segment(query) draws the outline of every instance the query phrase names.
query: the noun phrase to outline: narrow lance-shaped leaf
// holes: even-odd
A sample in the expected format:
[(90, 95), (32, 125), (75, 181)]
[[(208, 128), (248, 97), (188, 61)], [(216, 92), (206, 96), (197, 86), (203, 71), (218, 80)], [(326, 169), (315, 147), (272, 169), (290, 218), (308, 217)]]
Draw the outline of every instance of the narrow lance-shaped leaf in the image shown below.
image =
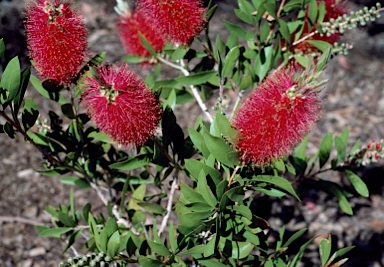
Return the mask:
[(38, 108), (35, 102), (32, 98), (27, 98), (24, 103), (23, 109), (22, 112), (22, 121), (25, 131), (26, 131), (34, 125), (38, 117), (39, 113)]
[(355, 189), (360, 195), (364, 197), (368, 197), (369, 195), (369, 191), (366, 185), (362, 179), (353, 172), (349, 170), (345, 170), (346, 173), (351, 183)]
[(238, 46), (235, 46), (229, 51), (225, 59), (222, 71), (222, 77), (226, 77), (232, 71), (235, 66), (240, 54), (240, 51)]
[(20, 84), (20, 65), (18, 57), (14, 57), (7, 65), (3, 73), (0, 84), (0, 88), (2, 88), (6, 90), (7, 91), (7, 95), (5, 99), (1, 98), (1, 103), (3, 104), (6, 102), (12, 101), (16, 95)]

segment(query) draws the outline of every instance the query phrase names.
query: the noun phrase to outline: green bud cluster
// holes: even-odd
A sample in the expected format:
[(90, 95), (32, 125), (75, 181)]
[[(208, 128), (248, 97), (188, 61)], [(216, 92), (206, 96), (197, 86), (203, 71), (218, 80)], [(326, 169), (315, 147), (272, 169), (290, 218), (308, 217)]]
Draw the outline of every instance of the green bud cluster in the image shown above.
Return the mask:
[(332, 55), (347, 55), (350, 49), (351, 50), (353, 47), (353, 45), (345, 43), (342, 43), (340, 44), (336, 42), (337, 43), (334, 43), (331, 51)]
[(330, 21), (324, 22), (320, 24), (319, 31), (321, 35), (331, 36), (332, 34), (339, 33), (343, 34), (346, 30), (350, 30), (359, 26), (365, 26), (368, 22), (372, 22), (376, 20), (376, 19), (380, 17), (380, 12), (381, 6), (379, 2), (376, 5), (370, 8), (366, 7), (358, 11), (351, 11), (349, 15), (345, 14), (335, 19), (330, 19)]
[(96, 267), (105, 267), (110, 266), (111, 259), (112, 258), (101, 252), (99, 253), (87, 253), (89, 254), (83, 256), (71, 257), (67, 259), (64, 261), (60, 262), (60, 267), (81, 267), (85, 266)]

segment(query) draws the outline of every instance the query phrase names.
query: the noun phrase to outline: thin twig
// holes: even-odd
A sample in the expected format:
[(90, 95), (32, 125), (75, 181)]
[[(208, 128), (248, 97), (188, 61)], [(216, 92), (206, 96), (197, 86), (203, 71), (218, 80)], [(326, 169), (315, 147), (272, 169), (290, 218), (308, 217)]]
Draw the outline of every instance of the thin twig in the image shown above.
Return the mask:
[(244, 92), (242, 89), (240, 92), (239, 90), (238, 96), (234, 105), (232, 113), (230, 117), (231, 118), (233, 117), (235, 113), (237, 108), (243, 97), (244, 93)]
[[(213, 120), (213, 118), (204, 102), (203, 101), (196, 87), (192, 85), (189, 86), (189, 87), (193, 95), (201, 109), (210, 122), (214, 121)], [(190, 76), (190, 72), (186, 69), (185, 69), (183, 65), (178, 65), (171, 62), (161, 57), (157, 57), (158, 60), (166, 65), (167, 65), (182, 72), (184, 76)], [(180, 63), (183, 64), (183, 62), (181, 59)]]
[(173, 200), (174, 196), (178, 181), (178, 170), (176, 169), (174, 174), (170, 192), (169, 195), (167, 206), (166, 211), (167, 209), (167, 212), (162, 221), (161, 225), (159, 229), (158, 234), (161, 235), (161, 234), (167, 226), (170, 215), (172, 211)]
[(34, 220), (33, 220), (26, 218), (18, 216), (0, 216), (0, 222), (14, 222), (31, 225), (43, 225), (44, 223)]
[(228, 182), (227, 189), (229, 189), (234, 180), (234, 178), (237, 172), (240, 168), (240, 166), (236, 166)]

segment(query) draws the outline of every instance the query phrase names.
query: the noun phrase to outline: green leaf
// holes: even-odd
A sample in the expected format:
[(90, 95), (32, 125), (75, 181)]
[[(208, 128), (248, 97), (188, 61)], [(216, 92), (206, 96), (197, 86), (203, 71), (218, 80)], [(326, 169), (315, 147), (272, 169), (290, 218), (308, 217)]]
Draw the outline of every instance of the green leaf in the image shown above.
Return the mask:
[(319, 181), (322, 183), (323, 187), (323, 189), (331, 193), (335, 196), (337, 197), (338, 201), (340, 207), (343, 211), (344, 212), (349, 215), (353, 215), (353, 212), (351, 207), (345, 195), (338, 185), (334, 183), (326, 181)]
[(259, 40), (260, 38), (260, 42), (264, 43), (267, 39), (271, 30), (271, 27), (269, 23), (267, 22), (263, 22), (261, 26), (260, 33), (259, 33), (260, 35)]
[(162, 267), (164, 266), (163, 263), (157, 260), (150, 258), (150, 256), (140, 256), (142, 255), (138, 256), (138, 261), (140, 265), (140, 266), (151, 267)]
[(233, 128), (232, 127), (227, 117), (221, 113), (217, 113), (215, 116), (213, 121), (211, 125), (210, 132), (213, 135), (218, 137), (222, 137), (228, 138), (232, 141), (234, 139), (238, 132)]
[(62, 235), (74, 229), (71, 227), (58, 227), (56, 228), (50, 228), (45, 230), (41, 232), (40, 232), (39, 236), (44, 237), (51, 237), (60, 238), (61, 236)]
[(210, 79), (216, 75), (218, 73), (215, 71), (204, 71), (196, 74), (192, 74), (188, 76), (185, 76), (179, 77), (175, 79), (178, 83), (188, 85), (199, 85), (205, 83)]
[(215, 184), (216, 185), (222, 181), (223, 179), (221, 173), (215, 169), (197, 160), (193, 159), (186, 159), (185, 162), (187, 169), (193, 177), (195, 181), (198, 181), (198, 178), (201, 170), (204, 170), (204, 173), (211, 176), (212, 179)]
[(340, 257), (344, 255), (354, 248), (356, 246), (350, 246), (348, 247), (342, 248), (335, 252), (334, 254), (334, 258)]
[(24, 104), (22, 111), (22, 121), (25, 131), (26, 131), (34, 125), (39, 115), (38, 107), (35, 102), (32, 98), (26, 98)]
[(14, 107), (13, 112), (15, 113), (13, 117), (17, 117), (17, 115), (23, 101), (24, 96), (29, 83), (30, 75), (31, 75), (30, 68), (26, 68), (26, 69), (22, 71), (21, 76), (21, 80), (19, 88), (17, 93), (14, 99)]
[(7, 121), (7, 123), (6, 121), (3, 127), (3, 130), (7, 135), (9, 137), (12, 139), (14, 139), (16, 137), (16, 133), (12, 125)]
[(255, 245), (248, 242), (232, 241), (232, 258), (237, 259), (242, 259), (248, 256), (249, 256), (250, 252), (254, 249)]
[(215, 251), (216, 245), (216, 239), (217, 235), (215, 234), (213, 234), (211, 239), (209, 241), (205, 246), (204, 253), (203, 252), (204, 257), (209, 257), (213, 255)]
[(308, 139), (309, 141), (309, 135), (306, 135), (302, 141), (301, 141), (300, 145), (296, 147), (295, 154), (295, 156), (299, 158), (300, 159), (305, 160), (306, 158), (305, 153), (307, 149)]
[(108, 240), (107, 247), (107, 255), (111, 257), (113, 257), (118, 256), (120, 248), (120, 235), (118, 231), (115, 231)]
[(274, 1), (270, 1), (270, 3), (263, 4), (266, 9), (269, 15), (270, 15), (275, 19), (277, 19), (277, 9), (276, 2)]
[(304, 228), (299, 230), (288, 239), (282, 246), (283, 247), (289, 247), (289, 245), (301, 236), (307, 231), (307, 228)]
[(333, 46), (329, 43), (324, 41), (318, 40), (308, 40), (304, 41), (306, 42), (320, 50), (322, 52), (323, 52), (332, 47)]
[(246, 206), (243, 205), (239, 206), (233, 206), (232, 209), (241, 215), (249, 220), (252, 220), (252, 215), (253, 217), (251, 210)]
[(3, 38), (1, 38), (0, 41), (0, 60), (1, 60), (4, 54), (5, 48), (5, 46)]
[(206, 175), (204, 172), (204, 170), (201, 170), (199, 175), (198, 178), (197, 187), (198, 191), (202, 196), (206, 202), (207, 203), (213, 207), (215, 207), (217, 204), (217, 200), (211, 191), (209, 187), (206, 179)]
[(30, 81), (34, 87), (40, 94), (48, 99), (54, 100), (55, 101), (61, 104), (63, 104), (67, 103), (67, 102), (63, 96), (56, 92), (48, 92), (43, 86), (41, 81), (34, 76), (32, 75), (31, 74)]
[(233, 167), (239, 165), (239, 163), (238, 152), (236, 151), (230, 146), (221, 138), (213, 136), (206, 131), (205, 133), (204, 131), (204, 137), (205, 143), (210, 152), (217, 160), (226, 165), (230, 167)]
[(254, 176), (252, 177), (252, 181), (264, 182), (272, 184), (277, 186), (286, 191), (296, 198), (296, 199), (300, 200), (299, 197), (295, 191), (290, 183), (284, 178), (278, 176), (264, 175), (257, 175), (259, 176)]
[(135, 55), (126, 55), (122, 57), (125, 62), (135, 64), (145, 62), (149, 60), (150, 59), (141, 56)]
[(240, 55), (240, 50), (238, 46), (235, 46), (229, 51), (225, 59), (222, 71), (222, 77), (225, 77), (232, 72)]
[(76, 117), (75, 112), (74, 112), (72, 104), (68, 103), (64, 104), (61, 107), (62, 112), (67, 118), (71, 119), (75, 119)]
[(178, 245), (176, 237), (176, 230), (173, 224), (174, 223), (170, 223), (169, 228), (169, 241), (172, 251), (174, 252), (178, 249)]
[(197, 202), (201, 202), (203, 198), (201, 194), (197, 192), (187, 185), (183, 183), (181, 183), (180, 186), (181, 192), (185, 199), (192, 203)]
[(285, 40), (289, 43), (291, 43), (291, 35), (287, 24), (284, 20), (280, 19), (277, 20), (277, 21), (279, 25), (279, 31)]
[[(198, 132), (194, 129), (190, 127), (188, 127), (188, 133), (190, 137), (191, 140), (198, 150), (203, 154), (204, 158), (208, 158), (210, 154), (210, 153), (207, 147), (206, 147), (204, 139), (201, 133)], [(197, 176), (196, 177), (197, 179)]]
[(213, 6), (206, 11), (206, 21), (209, 22), (213, 16), (217, 8), (217, 5), (215, 5)]
[(369, 191), (366, 185), (361, 178), (351, 171), (346, 169), (345, 172), (347, 175), (351, 183), (355, 189), (361, 196), (365, 197), (369, 197)]
[(64, 253), (72, 246), (81, 234), (83, 229), (79, 229), (81, 230), (76, 231), (70, 235), (69, 239), (68, 237), (68, 242), (63, 252)]
[(246, 30), (242, 27), (235, 24), (233, 24), (225, 20), (223, 22), (225, 26), (228, 30), (229, 31), (234, 34), (238, 37), (244, 39), (246, 38)]
[(318, 155), (319, 156), (320, 168), (322, 168), (328, 160), (330, 156), (332, 147), (333, 141), (332, 133), (327, 133), (329, 134), (325, 135), (320, 145)]
[(35, 144), (43, 146), (49, 146), (49, 140), (45, 135), (38, 133), (28, 131), (27, 134), (28, 137), (32, 139)]
[(308, 246), (316, 237), (316, 236), (309, 240), (300, 247), (299, 251), (292, 260), (289, 265), (289, 267), (296, 267), (301, 259), (305, 250)]
[(239, 9), (234, 9), (234, 12), (237, 17), (246, 23), (251, 24), (253, 23), (253, 18), (251, 14), (249, 13), (247, 13)]
[(213, 259), (209, 259), (201, 260), (198, 259), (198, 262), (202, 265), (208, 267), (228, 267), (228, 266)]
[(318, 10), (318, 5), (316, 0), (311, 0), (310, 5), (309, 3), (308, 13), (308, 17), (311, 24), (312, 25), (313, 25), (317, 22), (316, 21)]
[(320, 24), (322, 23), (325, 17), (326, 11), (327, 13), (326, 9), (326, 6), (324, 1), (322, 1), (318, 3), (318, 16), (317, 23)]
[(350, 151), (349, 154), (352, 155), (358, 152), (360, 148), (361, 144), (361, 143), (360, 139), (358, 139), (353, 146)]
[(254, 68), (255, 74), (257, 75), (258, 79), (259, 82), (263, 80), (266, 75), (270, 70), (271, 65), (272, 63), (273, 51), (273, 47), (274, 46), (270, 45), (269, 46), (265, 46), (260, 52), (257, 57), (255, 61)]
[(149, 52), (151, 56), (156, 56), (157, 52), (156, 51), (148, 41), (144, 35), (139, 32), (139, 37), (141, 42), (145, 49)]
[(181, 252), (176, 254), (180, 256), (193, 255), (197, 255), (201, 254), (205, 251), (206, 247), (206, 245), (196, 245), (189, 249)]
[(156, 253), (162, 256), (166, 257), (170, 255), (170, 253), (166, 247), (165, 247), (163, 243), (157, 243), (151, 240), (147, 240), (149, 247)]
[(72, 217), (67, 214), (63, 212), (59, 212), (58, 219), (59, 217), (60, 222), (62, 222), (65, 226), (74, 227), (76, 226), (76, 222)]
[(89, 188), (91, 187), (89, 183), (83, 179), (82, 179), (78, 177), (65, 177), (60, 179), (61, 183), (69, 185), (71, 185), (75, 186), (79, 188)]
[(347, 127), (343, 132), (340, 137), (338, 136), (336, 136), (334, 141), (335, 143), (335, 147), (338, 155), (337, 156), (338, 163), (344, 161), (347, 155), (346, 151), (348, 143), (348, 140), (349, 132)]
[(151, 156), (147, 154), (143, 154), (145, 155), (139, 155), (135, 157), (133, 157), (121, 162), (117, 162), (110, 165), (109, 167), (113, 169), (122, 170), (132, 170), (137, 169), (143, 167), (147, 165), (151, 162)]
[(320, 257), (322, 265), (322, 267), (324, 267), (328, 260), (331, 252), (331, 245), (332, 247), (331, 241), (331, 237), (328, 238), (330, 239), (322, 239), (320, 242), (319, 249)]
[(164, 104), (168, 106), (173, 110), (175, 109), (176, 101), (177, 99), (175, 90), (172, 90), (170, 94), (168, 96)]
[(189, 49), (187, 47), (187, 50), (184, 46), (180, 46), (173, 52), (172, 57), (172, 61), (174, 61), (174, 62), (183, 58), (184, 58), (185, 54), (187, 53)]
[(0, 88), (7, 90), (7, 99), (1, 100), (1, 103), (9, 102), (13, 100), (17, 93), (20, 85), (21, 76), (20, 75), (20, 65), (18, 57), (14, 57), (7, 65), (3, 73), (0, 83)]
[(137, 202), (138, 205), (147, 211), (151, 213), (160, 215), (164, 213), (165, 210), (164, 209), (162, 206), (156, 203), (142, 202)]
[(96, 139), (102, 142), (107, 143), (113, 144), (116, 142), (112, 140), (111, 140), (108, 135), (102, 132), (98, 132), (94, 131), (90, 133), (89, 133), (87, 137), (90, 138)]

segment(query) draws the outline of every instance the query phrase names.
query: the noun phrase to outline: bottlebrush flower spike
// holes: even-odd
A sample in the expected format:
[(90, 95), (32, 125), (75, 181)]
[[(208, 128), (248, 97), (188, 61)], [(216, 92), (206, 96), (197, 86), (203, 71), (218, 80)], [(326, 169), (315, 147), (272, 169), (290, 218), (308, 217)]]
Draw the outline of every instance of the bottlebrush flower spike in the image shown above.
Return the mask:
[(202, 7), (202, 2), (198, 0), (137, 0), (138, 4), (138, 9), (142, 10), (143, 14), (149, 17), (158, 28), (164, 34), (169, 37), (172, 42), (176, 44), (182, 44), (186, 45), (192, 41), (194, 37), (198, 35), (203, 29), (205, 8)]
[(314, 84), (312, 81), (313, 76), (309, 74), (304, 78), (297, 75), (292, 67), (287, 67), (275, 71), (266, 78), (250, 95), (243, 105), (238, 109), (232, 122), (233, 127), (238, 130), (239, 134), (234, 140), (235, 146), (240, 152), (240, 157), (244, 163), (254, 163), (263, 166), (270, 163), (274, 159), (290, 153), (293, 146), (297, 144), (309, 131), (314, 123), (318, 119), (322, 106), (321, 99), (316, 89), (320, 84)]
[(87, 32), (81, 15), (71, 8), (71, 2), (63, 0), (38, 0), (27, 5), (25, 25), (27, 36), (28, 47), (33, 64), (36, 70), (41, 77), (45, 79), (52, 79), (63, 85), (69, 82), (77, 73), (86, 56), (87, 42)]
[(150, 55), (149, 51), (144, 47), (138, 34), (141, 33), (151, 45), (155, 50), (157, 52), (161, 51), (165, 44), (165, 38), (162, 33), (157, 30), (157, 25), (156, 25), (144, 15), (139, 11), (133, 11), (125, 10), (125, 12), (121, 14), (117, 24), (117, 27), (120, 39), (125, 49), (128, 54), (138, 55), (144, 57), (149, 57)]
[(128, 145), (133, 143), (138, 146), (143, 144), (152, 134), (156, 128), (161, 118), (161, 108), (158, 100), (149, 88), (147, 88), (139, 76), (129, 69), (127, 65), (124, 64), (119, 67), (109, 65), (100, 67), (95, 69), (96, 75), (89, 74), (84, 77), (81, 82), (83, 91), (81, 98), (81, 103), (87, 110), (88, 115), (96, 124), (98, 128), (120, 144), (124, 145)]
[[(325, 14), (323, 22), (328, 22), (332, 19), (334, 19), (347, 13), (345, 6), (346, 1), (342, 2), (338, 0), (317, 0), (317, 4), (322, 1), (325, 3)], [(332, 34), (326, 35), (315, 34), (315, 35), (306, 40), (318, 40), (327, 42), (333, 44), (338, 41), (338, 40), (342, 34), (337, 32)], [(294, 47), (294, 49), (305, 53), (316, 52), (319, 50), (307, 42), (302, 42)], [(315, 23), (310, 29), (309, 24), (308, 13), (307, 11), (306, 15), (304, 27), (302, 35), (303, 37), (315, 31), (317, 26)]]

